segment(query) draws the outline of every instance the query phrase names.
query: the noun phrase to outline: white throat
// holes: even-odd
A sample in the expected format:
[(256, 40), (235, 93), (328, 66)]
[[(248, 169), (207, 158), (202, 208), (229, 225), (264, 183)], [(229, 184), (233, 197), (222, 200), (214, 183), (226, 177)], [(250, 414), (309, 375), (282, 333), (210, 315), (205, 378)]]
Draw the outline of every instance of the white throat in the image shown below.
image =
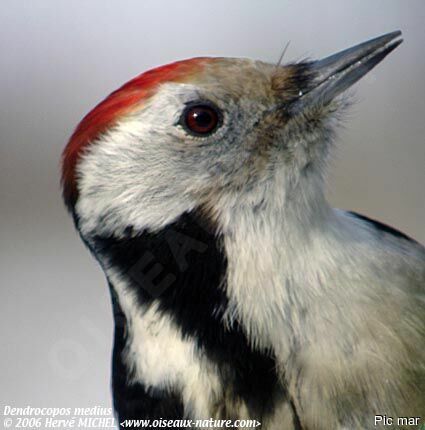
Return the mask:
[(286, 198), (279, 199), (279, 193), (255, 210), (240, 206), (229, 211), (222, 211), (220, 215), (224, 237), (224, 244), (228, 261), (227, 289), (230, 305), (227, 315), (228, 324), (237, 319), (241, 322), (252, 344), (260, 348), (273, 348), (276, 354), (282, 357), (288, 354), (295, 339), (306, 333), (303, 318), (306, 310), (314, 304), (319, 297), (323, 296), (326, 282), (338, 258), (338, 250), (343, 246), (338, 238), (344, 229), (338, 213), (328, 206), (327, 202), (311, 190), (316, 205), (305, 204), (309, 196), (298, 196), (296, 204), (292, 201), (286, 205)]

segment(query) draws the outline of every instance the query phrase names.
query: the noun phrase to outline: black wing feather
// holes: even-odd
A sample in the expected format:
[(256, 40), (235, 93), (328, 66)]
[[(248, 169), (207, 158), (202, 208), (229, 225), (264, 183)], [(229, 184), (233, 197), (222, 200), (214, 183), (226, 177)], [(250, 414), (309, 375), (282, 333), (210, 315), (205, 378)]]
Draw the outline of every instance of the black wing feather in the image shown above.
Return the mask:
[(348, 213), (359, 219), (364, 221), (373, 226), (377, 231), (395, 236), (395, 237), (403, 239), (413, 243), (418, 244), (418, 242), (409, 236), (402, 232), (386, 224), (385, 224), (361, 214), (352, 211), (348, 211)]

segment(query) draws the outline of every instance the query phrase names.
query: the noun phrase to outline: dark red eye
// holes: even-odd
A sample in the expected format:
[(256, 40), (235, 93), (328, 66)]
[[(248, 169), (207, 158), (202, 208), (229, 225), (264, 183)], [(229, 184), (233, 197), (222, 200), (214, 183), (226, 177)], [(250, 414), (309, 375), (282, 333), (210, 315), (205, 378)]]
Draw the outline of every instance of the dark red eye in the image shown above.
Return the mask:
[(201, 136), (206, 136), (213, 133), (219, 125), (221, 118), (220, 113), (216, 107), (209, 104), (192, 104), (187, 106), (183, 113), (181, 122), (188, 132), (194, 135)]

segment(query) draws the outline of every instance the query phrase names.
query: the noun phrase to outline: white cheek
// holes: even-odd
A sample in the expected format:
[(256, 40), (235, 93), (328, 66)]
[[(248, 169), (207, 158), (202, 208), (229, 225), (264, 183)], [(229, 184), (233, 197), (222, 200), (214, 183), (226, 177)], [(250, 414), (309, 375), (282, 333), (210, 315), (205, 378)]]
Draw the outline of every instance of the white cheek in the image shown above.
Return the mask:
[(170, 223), (184, 212), (192, 209), (195, 204), (187, 192), (190, 188), (190, 178), (184, 175), (178, 164), (170, 160), (170, 155), (164, 147), (153, 142), (148, 129), (135, 120), (129, 120), (118, 126), (111, 133), (92, 145), (88, 153), (84, 155), (79, 164), (79, 198), (75, 209), (80, 218), (80, 227), (84, 235), (94, 230), (98, 233), (115, 233), (119, 235), (128, 225), (140, 230), (147, 229), (154, 230)]
[(90, 146), (79, 162), (77, 173), (79, 178), (78, 182), (79, 196), (76, 209), (80, 222), (79, 226), (83, 234), (88, 236), (90, 232), (119, 235), (129, 226), (139, 230), (157, 230), (172, 222), (183, 213), (191, 210), (199, 204), (194, 196), (208, 184), (209, 178), (205, 168), (200, 166), (199, 149), (196, 144), (182, 146), (184, 131), (180, 128), (175, 126), (187, 101), (199, 97), (195, 89), (187, 85), (174, 85), (168, 84), (162, 86), (156, 95), (139, 110), (128, 115)]

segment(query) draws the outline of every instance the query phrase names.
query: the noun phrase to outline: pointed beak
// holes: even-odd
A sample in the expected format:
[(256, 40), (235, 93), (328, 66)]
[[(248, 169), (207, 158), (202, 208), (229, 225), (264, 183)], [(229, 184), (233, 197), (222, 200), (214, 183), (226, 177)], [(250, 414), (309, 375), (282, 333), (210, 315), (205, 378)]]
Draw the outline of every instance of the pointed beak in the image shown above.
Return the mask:
[(308, 86), (304, 92), (300, 92), (299, 96), (291, 105), (291, 113), (296, 114), (313, 105), (325, 105), (354, 84), (378, 64), (392, 51), (402, 42), (400, 30), (370, 40), (320, 60), (308, 64), (308, 74), (310, 77)]

